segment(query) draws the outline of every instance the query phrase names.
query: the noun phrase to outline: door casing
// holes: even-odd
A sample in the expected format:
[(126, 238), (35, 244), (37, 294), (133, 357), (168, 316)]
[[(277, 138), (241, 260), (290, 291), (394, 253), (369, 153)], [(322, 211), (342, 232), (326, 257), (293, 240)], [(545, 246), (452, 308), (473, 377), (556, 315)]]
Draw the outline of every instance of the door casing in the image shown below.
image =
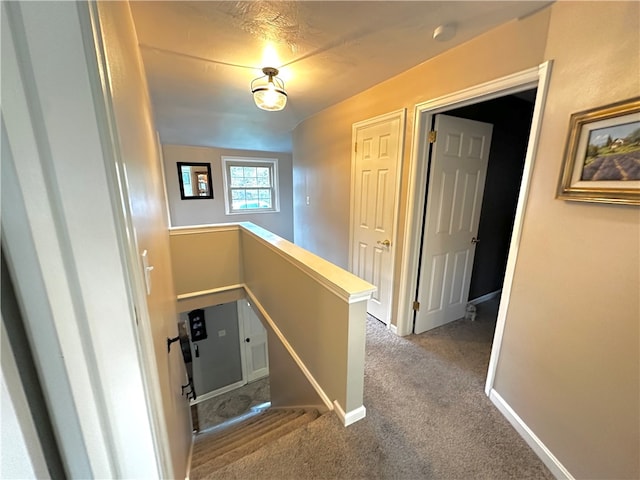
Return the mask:
[(424, 210), (426, 198), (426, 183), (430, 146), (426, 138), (434, 115), (453, 109), (536, 88), (537, 92), (513, 230), (509, 251), (500, 305), (485, 388), (487, 395), (492, 390), (505, 324), (523, 224), (526, 205), (551, 71), (552, 61), (550, 60), (535, 67), (415, 105), (413, 140), (408, 168), (407, 207), (404, 221), (405, 226), (400, 273), (399, 300), (396, 330), (397, 335), (408, 335), (412, 332), (414, 315), (413, 302), (418, 282), (418, 260), (423, 224), (422, 214)]

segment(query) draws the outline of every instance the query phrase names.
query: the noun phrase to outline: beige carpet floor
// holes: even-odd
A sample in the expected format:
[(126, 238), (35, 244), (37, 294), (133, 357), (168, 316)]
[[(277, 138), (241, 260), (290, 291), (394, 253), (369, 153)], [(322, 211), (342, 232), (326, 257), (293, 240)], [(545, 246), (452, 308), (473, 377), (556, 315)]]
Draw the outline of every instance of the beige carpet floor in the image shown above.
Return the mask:
[(330, 412), (300, 429), (216, 472), (201, 472), (200, 478), (233, 479), (478, 479), (553, 479), (552, 475), (485, 395), (483, 391), (495, 322), (497, 302), (488, 302), (478, 307), (478, 319), (474, 322), (460, 320), (427, 333), (403, 338), (393, 335), (378, 320), (368, 319), (364, 403), (367, 409), (367, 417), (347, 428), (342, 426), (335, 415)]

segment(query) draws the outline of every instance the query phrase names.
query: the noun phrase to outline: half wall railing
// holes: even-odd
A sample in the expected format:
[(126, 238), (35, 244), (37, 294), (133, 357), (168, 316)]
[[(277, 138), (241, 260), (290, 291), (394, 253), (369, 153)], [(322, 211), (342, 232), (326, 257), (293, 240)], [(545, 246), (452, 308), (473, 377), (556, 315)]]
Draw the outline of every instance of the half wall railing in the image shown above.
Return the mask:
[(270, 371), (272, 391), (281, 402), (293, 405), (307, 404), (311, 389), (329, 410), (334, 410), (345, 426), (365, 417), (366, 410), (363, 404), (366, 305), (375, 287), (362, 279), (254, 224), (244, 223), (172, 228), (170, 234), (172, 260), (178, 310), (182, 312), (247, 298), (268, 332)]

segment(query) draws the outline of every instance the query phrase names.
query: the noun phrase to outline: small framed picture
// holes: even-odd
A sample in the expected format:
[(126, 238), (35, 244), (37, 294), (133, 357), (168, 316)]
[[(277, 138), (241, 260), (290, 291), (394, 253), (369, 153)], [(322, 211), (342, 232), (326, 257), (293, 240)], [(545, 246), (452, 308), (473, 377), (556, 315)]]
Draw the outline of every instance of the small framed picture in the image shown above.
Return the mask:
[(570, 119), (569, 133), (557, 195), (560, 199), (577, 201), (640, 205), (640, 96), (625, 101), (573, 114)]

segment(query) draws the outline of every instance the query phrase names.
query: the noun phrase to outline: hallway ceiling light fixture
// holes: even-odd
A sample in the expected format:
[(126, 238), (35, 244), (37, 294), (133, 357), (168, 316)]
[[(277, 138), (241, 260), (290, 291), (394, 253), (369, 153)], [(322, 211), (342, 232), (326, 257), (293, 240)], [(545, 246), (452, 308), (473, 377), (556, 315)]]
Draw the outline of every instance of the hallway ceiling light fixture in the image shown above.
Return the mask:
[(251, 83), (251, 90), (255, 102), (258, 108), (269, 111), (280, 111), (285, 107), (287, 100), (287, 94), (284, 88), (284, 82), (277, 76), (279, 72), (277, 68), (266, 67), (262, 69), (265, 76), (254, 79)]
[(457, 29), (455, 24), (445, 24), (439, 26), (434, 30), (433, 35), (433, 39), (437, 41), (444, 42), (448, 41), (454, 38), (456, 34)]

